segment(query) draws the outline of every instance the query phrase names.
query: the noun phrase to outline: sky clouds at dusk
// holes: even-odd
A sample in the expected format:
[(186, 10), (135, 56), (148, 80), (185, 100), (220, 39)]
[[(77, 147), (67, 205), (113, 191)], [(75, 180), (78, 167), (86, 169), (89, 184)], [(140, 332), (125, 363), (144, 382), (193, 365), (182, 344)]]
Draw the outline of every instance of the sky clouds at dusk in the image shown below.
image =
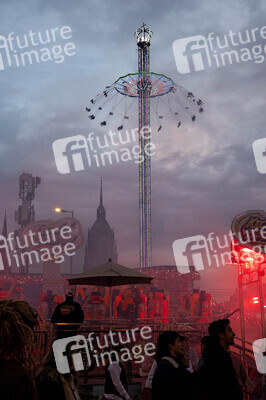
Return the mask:
[[(138, 268), (139, 245), (138, 228), (138, 165), (132, 162), (90, 169), (68, 174), (58, 174), (51, 145), (57, 139), (92, 132), (107, 132), (96, 122), (89, 120), (85, 109), (90, 100), (119, 77), (137, 71), (137, 47), (134, 33), (144, 20), (154, 33), (151, 43), (151, 71), (165, 74), (203, 100), (206, 112), (194, 123), (187, 121), (178, 130), (174, 120), (164, 121), (163, 131), (153, 137), (156, 148), (152, 161), (152, 211), (153, 265), (174, 265), (172, 244), (175, 239), (212, 232), (223, 234), (229, 231), (232, 219), (240, 212), (252, 209), (265, 209), (266, 176), (257, 172), (252, 149), (252, 141), (265, 137), (265, 61), (260, 63), (252, 61), (236, 63), (219, 68), (213, 66), (204, 70), (183, 74), (177, 71), (172, 45), (175, 40), (200, 35), (207, 37), (210, 31), (217, 35), (265, 26), (266, 4), (261, 0), (256, 2), (239, 0), (234, 2), (202, 1), (136, 1), (132, 3), (115, 0), (105, 1), (23, 1), (1, 0), (0, 33), (6, 37), (12, 32), (19, 36), (32, 30), (36, 32), (69, 25), (73, 33), (70, 41), (75, 44), (75, 55), (66, 57), (62, 64), (51, 61), (18, 67), (12, 65), (0, 71), (0, 130), (0, 195), (0, 222), (7, 207), (8, 227), (10, 231), (17, 228), (13, 213), (18, 207), (18, 178), (21, 173), (26, 172), (42, 177), (42, 182), (36, 192), (35, 201), (36, 219), (54, 219), (53, 206), (60, 205), (66, 209), (75, 210), (75, 217), (81, 221), (85, 234), (96, 218), (101, 176), (103, 181), (104, 203), (110, 225), (114, 227), (118, 247), (119, 263)], [(83, 255), (81, 248), (76, 271), (82, 269)], [(136, 128), (138, 119), (136, 114), (130, 121), (130, 128)]]

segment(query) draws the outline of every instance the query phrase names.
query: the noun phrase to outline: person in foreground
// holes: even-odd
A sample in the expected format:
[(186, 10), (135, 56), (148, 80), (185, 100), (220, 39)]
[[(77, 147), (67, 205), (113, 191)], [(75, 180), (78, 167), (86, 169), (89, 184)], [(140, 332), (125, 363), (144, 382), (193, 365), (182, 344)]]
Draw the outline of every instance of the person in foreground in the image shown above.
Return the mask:
[(157, 367), (152, 382), (152, 400), (172, 399), (185, 400), (189, 400), (194, 399), (194, 375), (186, 370), (189, 366), (189, 359), (184, 347), (183, 341), (183, 337), (174, 331), (166, 331), (159, 336), (157, 346), (157, 353), (156, 357)]
[(66, 351), (67, 357), (70, 363), (69, 367), (70, 369), (70, 373), (64, 375), (58, 372), (52, 347), (51, 345), (43, 360), (41, 365), (38, 370), (36, 376), (36, 385), (38, 393), (38, 400), (80, 400), (79, 394), (74, 381), (74, 376), (75, 370), (69, 348)]
[(239, 386), (235, 370), (233, 366), (229, 351), (230, 346), (234, 344), (234, 340), (235, 334), (230, 325), (230, 321), (227, 319), (222, 319), (213, 322), (210, 324), (208, 329), (210, 337), (202, 355), (203, 361), (203, 365), (199, 369), (197, 375), (198, 384), (200, 385), (201, 393), (201, 399), (206, 400), (242, 400), (242, 392)]
[[(111, 400), (132, 400), (132, 399), (128, 392), (127, 378), (125, 369), (121, 361), (117, 360), (113, 353), (111, 356), (111, 360), (108, 360), (108, 357), (106, 357), (105, 376), (104, 399)], [(116, 348), (118, 352), (120, 348)]]
[(32, 377), (34, 365), (34, 361), (32, 357), (32, 348), (34, 341), (33, 331), (34, 327), (38, 325), (38, 314), (29, 304), (23, 301), (1, 300), (0, 303), (0, 400), (36, 400), (36, 392)]

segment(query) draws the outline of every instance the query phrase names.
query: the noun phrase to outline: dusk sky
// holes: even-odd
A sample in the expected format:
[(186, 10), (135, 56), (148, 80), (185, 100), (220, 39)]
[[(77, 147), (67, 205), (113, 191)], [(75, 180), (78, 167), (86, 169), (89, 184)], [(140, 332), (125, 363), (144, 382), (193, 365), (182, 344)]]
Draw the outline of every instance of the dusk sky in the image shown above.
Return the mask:
[[(109, 166), (94, 167), (61, 175), (56, 168), (52, 145), (55, 140), (77, 135), (85, 135), (92, 131), (100, 135), (108, 132), (109, 127), (99, 127), (99, 121), (90, 121), (85, 110), (90, 100), (121, 76), (137, 71), (137, 43), (133, 33), (144, 21), (154, 34), (150, 44), (151, 71), (166, 75), (204, 101), (205, 112), (194, 122), (187, 119), (178, 130), (174, 119), (165, 119), (162, 131), (152, 138), (156, 147), (152, 162), (152, 231), (153, 265), (175, 265), (172, 245), (175, 240), (214, 232), (216, 236), (228, 233), (233, 218), (243, 210), (265, 210), (266, 176), (257, 171), (252, 146), (254, 141), (265, 137), (265, 77), (266, 53), (262, 51), (263, 59), (248, 59), (218, 67), (213, 63), (202, 70), (180, 73), (177, 68), (172, 45), (175, 40), (202, 35), (207, 38), (210, 33), (222, 37), (230, 31), (243, 32), (257, 28), (256, 42), (232, 46), (221, 51), (239, 50), (245, 47), (251, 50), (256, 45), (266, 46), (266, 38), (259, 36), (259, 31), (265, 24), (266, 3), (262, 0), (210, 1), (144, 1), (125, 2), (116, 0), (102, 1), (80, 1), (0, 0), (0, 54), (3, 67), (0, 71), (0, 119), (1, 123), (0, 164), (0, 219), (1, 225), (7, 208), (8, 232), (18, 228), (13, 215), (20, 202), (18, 195), (18, 180), (21, 173), (26, 172), (42, 177), (41, 185), (37, 188), (34, 202), (37, 220), (59, 218), (53, 211), (55, 205), (74, 212), (84, 229), (84, 235), (96, 219), (101, 177), (103, 181), (104, 203), (109, 224), (114, 228), (120, 264), (137, 268), (139, 255), (138, 206), (138, 165), (131, 161)], [(57, 63), (52, 60), (36, 62), (17, 67), (14, 54), (66, 43), (75, 44), (74, 54)], [(22, 39), (25, 33), (50, 31), (57, 28), (58, 41), (38, 46), (31, 45), (12, 54), (9, 66), (2, 39), (12, 33)], [(209, 287), (218, 287), (217, 281), (226, 288), (236, 285), (235, 267), (226, 266), (205, 274)], [(83, 269), (84, 246), (74, 261), (76, 272)], [(70, 39), (59, 38), (59, 30), (64, 26), (70, 26), (72, 35)], [(133, 129), (138, 126), (138, 115), (132, 111), (128, 128)], [(228, 272), (233, 270), (234, 280), (228, 283)], [(151, 112), (151, 118), (156, 127), (156, 122)]]

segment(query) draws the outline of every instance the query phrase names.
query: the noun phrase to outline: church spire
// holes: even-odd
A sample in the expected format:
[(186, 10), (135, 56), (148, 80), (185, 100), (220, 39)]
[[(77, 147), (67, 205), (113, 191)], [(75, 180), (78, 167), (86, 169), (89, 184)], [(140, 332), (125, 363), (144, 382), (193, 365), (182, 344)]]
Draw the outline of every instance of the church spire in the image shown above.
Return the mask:
[[(0, 251), (0, 270), (4, 270), (4, 272), (10, 273), (11, 271), (11, 265), (10, 258), (7, 254), (7, 251), (3, 248), (1, 248)], [(8, 235), (7, 230), (7, 224), (6, 211), (5, 209), (5, 214), (2, 231), (2, 234), (6, 239)]]
[(100, 206), (104, 207), (103, 206), (103, 202), (102, 189), (102, 179), (101, 177), (101, 182), (100, 197)]
[(97, 210), (97, 220), (101, 220), (106, 218), (106, 214), (105, 209), (103, 205), (103, 201), (102, 186), (102, 179), (101, 179), (100, 196), (100, 203)]
[(6, 208), (5, 210), (5, 214), (4, 221), (3, 225), (2, 234), (6, 239), (8, 235), (7, 232), (7, 225), (6, 212)]

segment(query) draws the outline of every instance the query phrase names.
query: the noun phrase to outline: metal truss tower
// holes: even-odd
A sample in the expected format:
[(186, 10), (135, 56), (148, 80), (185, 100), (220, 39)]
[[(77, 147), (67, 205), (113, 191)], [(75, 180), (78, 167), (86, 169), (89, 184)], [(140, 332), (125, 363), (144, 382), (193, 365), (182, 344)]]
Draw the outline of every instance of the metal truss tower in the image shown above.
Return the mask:
[[(22, 203), (15, 212), (15, 219), (22, 228), (35, 220), (35, 215), (34, 206), (31, 204), (35, 196), (35, 190), (41, 182), (41, 177), (33, 177), (32, 174), (24, 173), (19, 176), (19, 197), (22, 201)], [(27, 275), (29, 272), (29, 267), (28, 262), (26, 266), (22, 266), (20, 271), (22, 275), (26, 273)]]
[(146, 134), (142, 134), (144, 127), (150, 127), (150, 92), (151, 88), (149, 72), (150, 72), (150, 56), (149, 51), (150, 45), (150, 41), (154, 33), (143, 23), (142, 27), (137, 29), (135, 35), (137, 39), (138, 51), (138, 85), (143, 89), (139, 91), (138, 99), (139, 111), (139, 143), (144, 162), (139, 164), (139, 207), (140, 229), (140, 264), (141, 268), (146, 268), (151, 266), (152, 257), (151, 254), (152, 249), (151, 234), (151, 157), (145, 153), (145, 148), (150, 142), (150, 135)]

